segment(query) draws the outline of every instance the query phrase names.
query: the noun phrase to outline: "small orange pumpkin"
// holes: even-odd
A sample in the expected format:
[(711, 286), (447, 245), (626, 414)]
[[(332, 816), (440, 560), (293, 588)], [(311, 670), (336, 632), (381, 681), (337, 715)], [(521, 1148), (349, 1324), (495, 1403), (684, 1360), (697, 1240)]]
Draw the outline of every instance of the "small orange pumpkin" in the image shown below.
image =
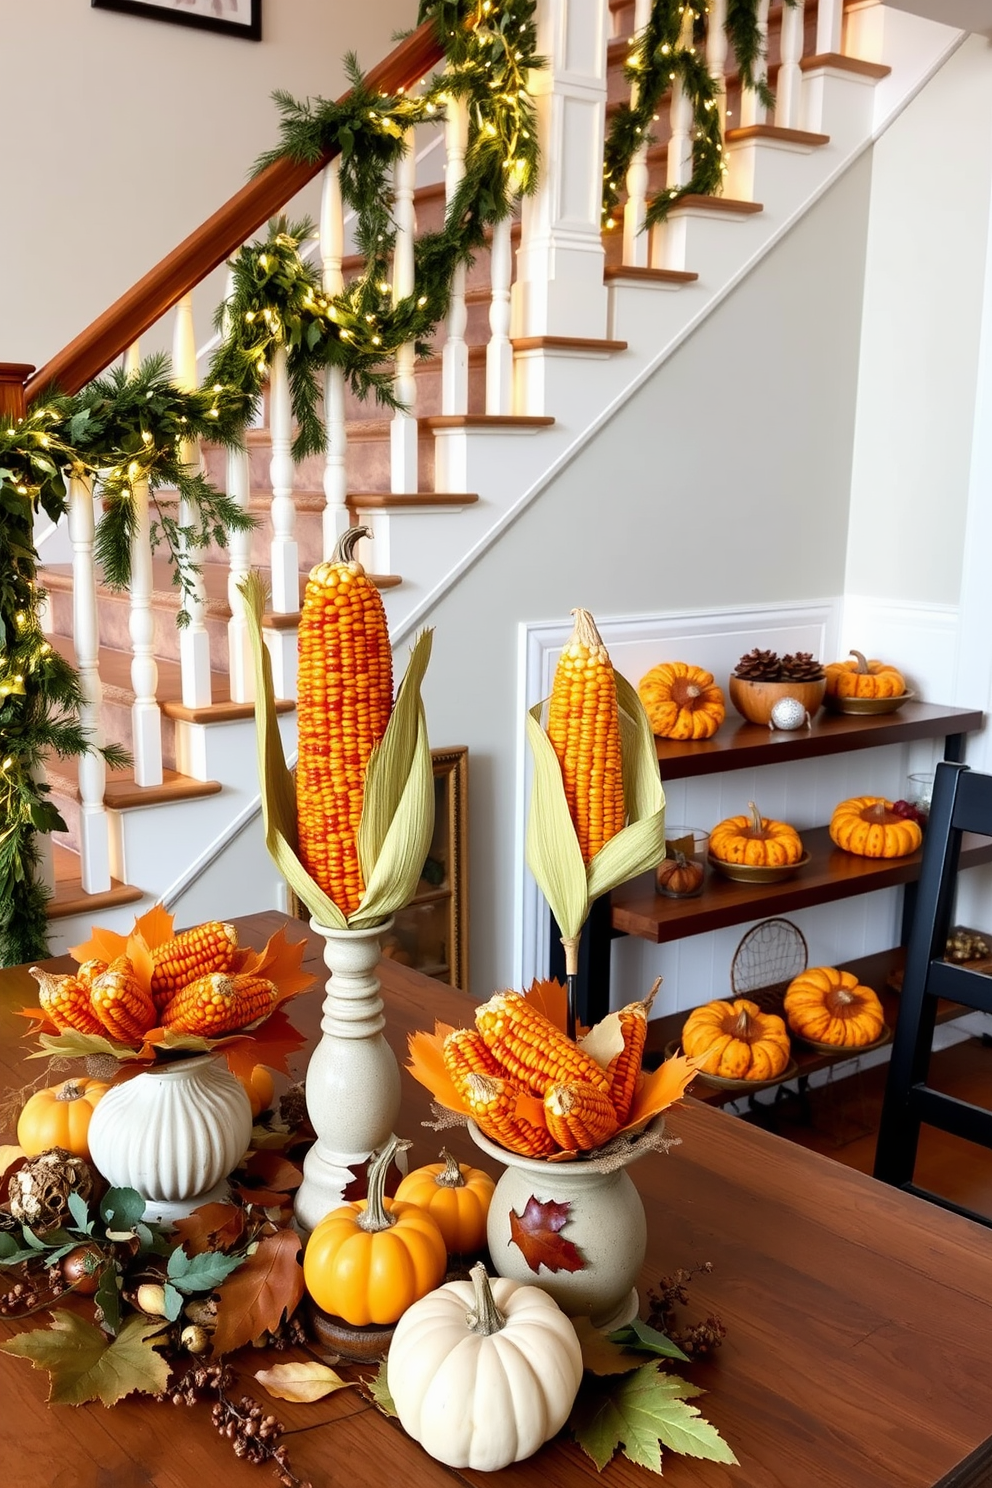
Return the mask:
[(701, 891), (704, 877), (704, 866), (696, 859), (687, 857), (677, 849), (673, 857), (666, 857), (656, 869), (656, 885), (660, 893), (672, 897), (686, 897), (693, 896)]
[(761, 817), (755, 802), (748, 802), (750, 816), (741, 815), (728, 818), (717, 825), (710, 834), (710, 851), (713, 856), (723, 862), (753, 866), (777, 867), (799, 862), (804, 852), (802, 841), (796, 829), (789, 824)]
[(482, 1249), (486, 1241), (487, 1216), (495, 1185), (493, 1179), (482, 1170), (458, 1163), (450, 1153), (442, 1149), (442, 1161), (416, 1169), (402, 1179), (396, 1191), (395, 1199), (415, 1204), (427, 1211), (437, 1222), (449, 1253), (467, 1255)]
[(263, 1112), (271, 1109), (274, 1099), (274, 1083), (271, 1072), (264, 1064), (256, 1064), (248, 1075), (239, 1075), (238, 1079), (244, 1088), (250, 1102), (253, 1120)]
[(654, 733), (658, 736), (682, 740), (698, 740), (710, 738), (723, 722), (726, 710), (722, 690), (714, 682), (713, 675), (701, 668), (680, 661), (657, 664), (639, 682), (638, 691)]
[(852, 650), (850, 654), (854, 659), (828, 664), (825, 669), (827, 681), (826, 689), (827, 695), (840, 697), (873, 698), (901, 697), (907, 690), (905, 678), (895, 667), (876, 659), (868, 660), (860, 651)]
[(722, 1078), (758, 1080), (773, 1079), (787, 1067), (790, 1055), (789, 1036), (783, 1019), (775, 1014), (763, 1012), (755, 1003), (745, 999), (726, 1000), (720, 999), (700, 1006), (689, 1014), (682, 1031), (682, 1045), (686, 1055), (701, 1061), (699, 1069)]
[(806, 970), (791, 981), (785, 995), (784, 1006), (789, 1027), (798, 1035), (817, 1043), (840, 1047), (858, 1047), (878, 1041), (885, 1029), (884, 1012), (875, 990), (859, 983), (854, 974), (831, 967), (814, 967)]
[(882, 798), (868, 796), (843, 800), (833, 811), (829, 829), (831, 840), (842, 849), (856, 855), (872, 858), (894, 858), (907, 855), (917, 850), (922, 842), (922, 831), (917, 822), (894, 813), (892, 803)]
[(30, 1097), (21, 1111), (17, 1125), (17, 1141), (28, 1157), (34, 1157), (53, 1147), (60, 1147), (89, 1162), (88, 1130), (94, 1107), (110, 1087), (107, 1082), (84, 1078), (66, 1080), (55, 1086), (40, 1090)]

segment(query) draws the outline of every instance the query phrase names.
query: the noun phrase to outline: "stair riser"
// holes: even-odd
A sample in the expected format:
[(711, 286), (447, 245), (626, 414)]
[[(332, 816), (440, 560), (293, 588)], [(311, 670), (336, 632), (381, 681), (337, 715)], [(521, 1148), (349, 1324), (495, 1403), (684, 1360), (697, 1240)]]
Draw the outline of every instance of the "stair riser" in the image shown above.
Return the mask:
[[(131, 650), (129, 627), (130, 609), (127, 595), (104, 590), (100, 596), (97, 609), (100, 646), (126, 652)], [(152, 608), (154, 623), (154, 654), (159, 659), (178, 661), (180, 654), (180, 633), (176, 624), (176, 608), (158, 607), (153, 597)], [(228, 663), (227, 616), (207, 615), (205, 623), (209, 638), (211, 668), (225, 673)], [(55, 633), (65, 635), (72, 635), (72, 595), (54, 590), (50, 595)]]

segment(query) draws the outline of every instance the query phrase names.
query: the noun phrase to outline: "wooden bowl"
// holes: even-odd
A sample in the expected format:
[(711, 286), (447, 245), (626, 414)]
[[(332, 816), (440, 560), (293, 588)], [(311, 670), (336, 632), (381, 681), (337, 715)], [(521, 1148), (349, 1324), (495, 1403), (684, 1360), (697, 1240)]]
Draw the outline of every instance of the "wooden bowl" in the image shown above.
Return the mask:
[(747, 721), (766, 726), (770, 723), (772, 710), (776, 703), (785, 698), (792, 698), (805, 707), (811, 719), (823, 703), (826, 687), (826, 678), (807, 682), (785, 681), (770, 682), (748, 680), (731, 674), (728, 687), (730, 699), (735, 708)]
[[(784, 1069), (775, 1077), (765, 1080), (725, 1077), (698, 1070), (693, 1078), (697, 1079), (713, 1088), (744, 1093), (766, 1089), (779, 1085), (797, 1076), (799, 1072), (797, 1062), (791, 1057)], [(678, 1041), (673, 1041), (665, 1047), (666, 1057), (670, 1057), (679, 1051), (681, 1046)]]
[(710, 852), (708, 856), (708, 861), (712, 868), (725, 877), (733, 881), (749, 884), (769, 884), (785, 881), (808, 864), (811, 855), (807, 851), (795, 862), (782, 865), (753, 865), (733, 863), (718, 859)]
[(915, 696), (915, 692), (908, 691), (895, 697), (877, 698), (839, 697), (835, 695), (825, 695), (823, 704), (829, 711), (852, 715), (880, 715), (894, 713)]

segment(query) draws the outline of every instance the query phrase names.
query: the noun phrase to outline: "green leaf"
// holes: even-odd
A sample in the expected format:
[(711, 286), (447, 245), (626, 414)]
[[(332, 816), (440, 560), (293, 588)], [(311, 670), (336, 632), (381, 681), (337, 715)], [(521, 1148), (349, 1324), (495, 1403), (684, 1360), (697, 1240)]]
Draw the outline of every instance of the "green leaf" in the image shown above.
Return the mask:
[(176, 1321), (181, 1313), (184, 1303), (183, 1294), (170, 1281), (163, 1286), (163, 1297), (164, 1315), (169, 1322)]
[(540, 702), (529, 710), (526, 716), (526, 728), (534, 759), (534, 770), (526, 838), (527, 862), (564, 936), (578, 936), (587, 916), (590, 902), (586, 871), (566, 799), (559, 762), (540, 720), (543, 706)]
[(36, 1368), (47, 1369), (51, 1377), (50, 1402), (54, 1404), (78, 1404), (98, 1399), (107, 1407), (134, 1391), (159, 1395), (166, 1389), (170, 1368), (150, 1340), (162, 1331), (163, 1323), (135, 1315), (125, 1322), (115, 1340), (109, 1341), (101, 1329), (62, 1309), (52, 1311), (53, 1327), (24, 1333), (0, 1345), (8, 1353), (29, 1359)]
[(568, 1424), (576, 1441), (601, 1472), (619, 1448), (630, 1461), (660, 1475), (662, 1445), (681, 1454), (737, 1466), (737, 1459), (715, 1429), (686, 1399), (704, 1392), (676, 1376), (661, 1372), (653, 1362), (625, 1375), (585, 1376)]
[(146, 1204), (144, 1198), (134, 1189), (127, 1187), (109, 1188), (100, 1205), (100, 1216), (107, 1230), (118, 1232), (133, 1232), (144, 1215)]
[(83, 1058), (93, 1054), (108, 1054), (119, 1060), (133, 1060), (139, 1057), (140, 1051), (121, 1044), (115, 1043), (100, 1035), (87, 1035), (74, 1030), (68, 1030), (57, 1035), (43, 1033), (38, 1036), (42, 1048), (26, 1057), (31, 1058), (49, 1058), (54, 1055), (66, 1058)]
[(370, 1378), (364, 1380), (373, 1401), (379, 1410), (388, 1417), (397, 1417), (397, 1411), (389, 1388), (387, 1370), (387, 1362), (383, 1361), (377, 1373)]
[(111, 1261), (104, 1264), (101, 1270), (94, 1300), (101, 1317), (101, 1327), (104, 1332), (113, 1335), (118, 1335), (121, 1329), (121, 1277), (117, 1265)]
[(178, 1290), (186, 1294), (211, 1291), (220, 1285), (245, 1259), (245, 1255), (206, 1251), (189, 1258), (180, 1246), (173, 1250), (168, 1261), (167, 1274), (170, 1282)]
[(676, 1359), (683, 1362), (689, 1362), (687, 1355), (664, 1334), (650, 1327), (636, 1317), (631, 1323), (607, 1335), (609, 1341), (631, 1350), (654, 1353), (662, 1357)]
[(93, 1231), (93, 1222), (90, 1218), (87, 1204), (78, 1192), (72, 1191), (68, 1196), (68, 1208), (77, 1228), (82, 1234), (91, 1235)]

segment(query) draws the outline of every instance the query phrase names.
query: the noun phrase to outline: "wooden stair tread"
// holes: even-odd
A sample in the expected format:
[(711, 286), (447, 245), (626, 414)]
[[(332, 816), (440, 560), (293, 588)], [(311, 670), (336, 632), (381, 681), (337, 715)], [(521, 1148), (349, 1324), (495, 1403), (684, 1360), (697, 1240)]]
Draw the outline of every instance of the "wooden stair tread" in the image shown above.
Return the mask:
[(629, 347), (626, 341), (601, 338), (586, 338), (544, 335), (540, 336), (512, 338), (511, 343), (514, 351), (547, 350), (576, 351), (574, 352), (589, 351), (607, 353), (624, 351)]
[(890, 75), (892, 67), (839, 53), (824, 53), (805, 56), (799, 62), (800, 70), (804, 72), (825, 68), (830, 68), (837, 71), (844, 71), (874, 79), (880, 80)]
[[(153, 786), (141, 786), (136, 783), (133, 769), (108, 771), (104, 793), (104, 804), (110, 809), (123, 810), (181, 800), (202, 798), (220, 793), (224, 788), (220, 781), (201, 781), (164, 767), (162, 784)], [(53, 793), (79, 801), (78, 758), (60, 759), (54, 758), (47, 765), (46, 773)]]
[(394, 508), (414, 511), (420, 508), (447, 507), (460, 507), (477, 503), (479, 499), (478, 494), (470, 493), (432, 492), (402, 493), (367, 492), (348, 492), (347, 505), (357, 510), (376, 510), (386, 508)]
[(726, 130), (725, 139), (728, 143), (753, 140), (763, 140), (809, 146), (811, 148), (824, 146), (830, 142), (830, 135), (790, 128), (785, 128), (766, 123), (741, 126)]
[(698, 272), (658, 268), (616, 264), (605, 267), (604, 280), (608, 283), (623, 279), (648, 283), (662, 283), (681, 284), (697, 281), (699, 277)]
[(97, 920), (100, 910), (135, 902), (145, 897), (143, 891), (112, 878), (110, 890), (94, 894), (84, 893), (81, 882), (80, 861), (76, 854), (58, 844), (53, 844), (54, 893), (47, 905), (47, 917), (51, 920), (64, 918), (77, 914), (92, 914)]
[(708, 212), (715, 215), (744, 216), (757, 214), (764, 210), (764, 204), (737, 199), (690, 194), (680, 199), (671, 210), (672, 213), (688, 210)]
[(430, 416), (417, 421), (431, 430), (451, 428), (471, 428), (486, 429), (515, 428), (523, 430), (552, 426), (555, 422), (554, 416), (518, 415), (457, 414)]

